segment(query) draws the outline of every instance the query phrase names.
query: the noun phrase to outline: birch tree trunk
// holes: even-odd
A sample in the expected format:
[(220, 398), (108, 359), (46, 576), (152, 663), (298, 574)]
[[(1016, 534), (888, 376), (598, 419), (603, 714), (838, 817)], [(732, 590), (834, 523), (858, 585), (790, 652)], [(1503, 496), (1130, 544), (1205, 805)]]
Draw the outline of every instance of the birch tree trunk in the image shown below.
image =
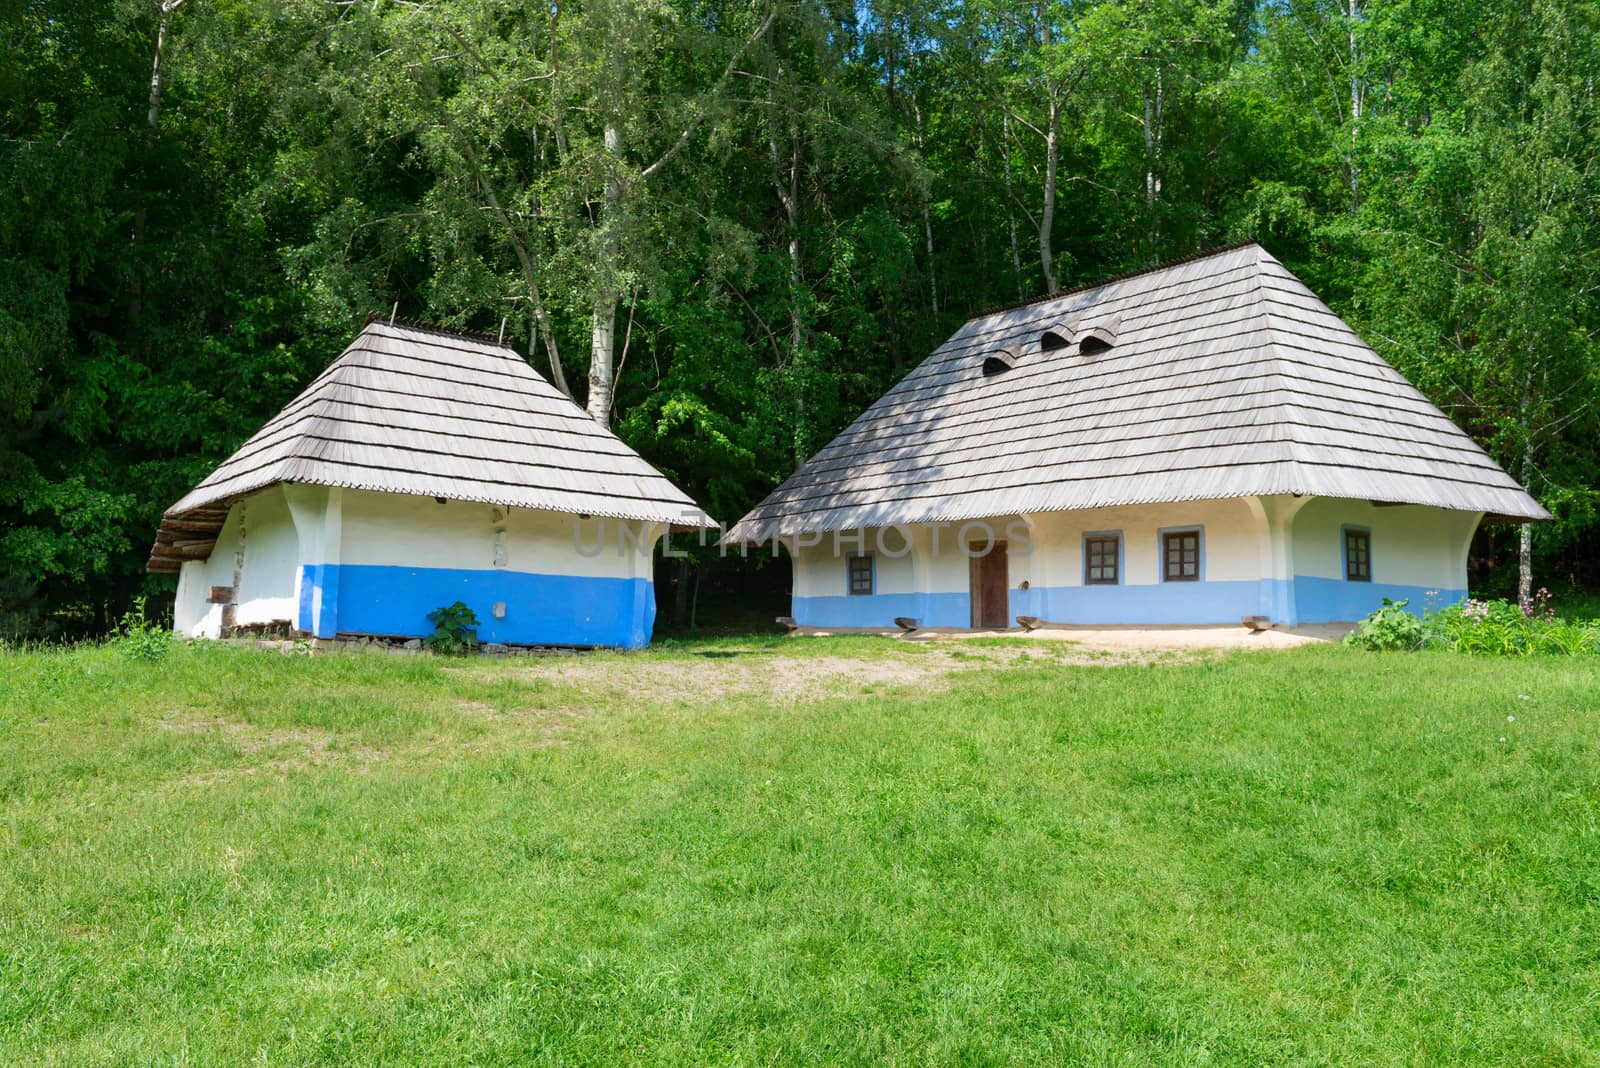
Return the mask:
[[(937, 317), (939, 312), (939, 301), (937, 277), (934, 262), (934, 245), (930, 214), (930, 181), (925, 171), (920, 183), (922, 220), (923, 224), (927, 257), (930, 289), (930, 305), (933, 316)], [(916, 134), (919, 156), (923, 154), (924, 150), (922, 117), (919, 105), (914, 104), (913, 108), (916, 124)]]
[(604, 210), (598, 244), (601, 262), (597, 264), (592, 315), (591, 356), (587, 410), (591, 417), (603, 425), (609, 425), (612, 411), (614, 388), (614, 352), (616, 311), (620, 295), (616, 279), (622, 193), (620, 173), (623, 151), (620, 123), (614, 118), (608, 118), (604, 128), (604, 144), (608, 169), (604, 184)]
[(147, 114), (147, 130), (152, 134), (157, 129), (164, 79), (162, 60), (170, 24), (171, 14), (182, 4), (183, 0), (161, 0), (160, 11), (155, 46)]
[(1164, 90), (1161, 67), (1157, 62), (1153, 89), (1148, 82), (1142, 87), (1144, 139), (1146, 162), (1145, 189), (1145, 203), (1147, 215), (1147, 247), (1151, 260), (1158, 260), (1161, 236), (1157, 210), (1162, 190), (1161, 161), (1163, 145), (1163, 124)]
[[(1532, 523), (1522, 523), (1519, 530), (1518, 573), (1518, 602), (1525, 615), (1532, 609)], [(1525, 373), (1522, 409), (1522, 423), (1521, 427), (1523, 446), (1521, 461), (1521, 482), (1524, 488), (1531, 487), (1534, 463), (1534, 449), (1530, 417), (1532, 398), (1532, 369)]]
[(1004, 182), (1006, 195), (1010, 248), (1017, 299), (1020, 303), (1025, 299), (1024, 294), (1012, 176), (1011, 124), (1009, 110), (1003, 113), (1004, 160), (1005, 172)]
[(1053, 250), (1053, 224), (1056, 202), (1056, 185), (1059, 161), (1060, 101), (1053, 89), (1050, 96), (1045, 134), (1046, 146), (1046, 164), (1043, 193), (1043, 206), (1039, 220), (1038, 234), (1040, 259), (1047, 293), (1056, 294), (1060, 288), (1055, 274)]
[(799, 159), (798, 144), (794, 144), (791, 160), (790, 183), (788, 194), (784, 198), (788, 235), (787, 247), (789, 263), (789, 314), (791, 366), (801, 372), (796, 376), (795, 397), (795, 461), (797, 465), (805, 462), (812, 450), (806, 410), (806, 387), (807, 377), (803, 372), (806, 350), (804, 324), (800, 294), (803, 281), (798, 220), (796, 179)]
[[(772, 185), (783, 209), (788, 263), (788, 358), (790, 368), (798, 372), (803, 362), (805, 350), (805, 333), (801, 294), (804, 282), (799, 220), (799, 175), (801, 158), (799, 133), (792, 110), (781, 127), (788, 146), (787, 153), (780, 151), (780, 134), (779, 107), (772, 84), (785, 82), (785, 70), (779, 65), (774, 81), (768, 85), (768, 146)], [(806, 421), (805, 388), (804, 376), (796, 373), (794, 407), (795, 411), (794, 456), (797, 465), (809, 457), (810, 445)], [(792, 86), (785, 85), (786, 95), (792, 92)]]
[(596, 288), (592, 314), (591, 361), (586, 408), (591, 417), (603, 425), (609, 425), (613, 401), (613, 379), (616, 312), (621, 294), (616, 288), (603, 283)]
[[(153, 146), (158, 129), (165, 74), (163, 60), (169, 32), (172, 14), (184, 0), (161, 0), (154, 50), (144, 138), (147, 146)], [(125, 288), (125, 314), (130, 322), (137, 322), (142, 316), (142, 278), (136, 269), (130, 272)], [(141, 202), (135, 209), (131, 223), (131, 244), (136, 248), (145, 241), (148, 218), (146, 206)]]
[(1532, 524), (1522, 523), (1519, 530), (1519, 559), (1518, 600), (1524, 614), (1528, 614), (1532, 608)]
[(1347, 0), (1347, 14), (1349, 21), (1350, 109), (1349, 184), (1351, 199), (1351, 214), (1355, 215), (1359, 211), (1360, 197), (1359, 170), (1357, 160), (1358, 137), (1364, 108), (1364, 91), (1359, 68), (1360, 55), (1357, 33), (1357, 23), (1361, 15), (1359, 0)]
[[(626, 163), (620, 117), (613, 111), (605, 116), (603, 131), (605, 173), (603, 213), (598, 225), (591, 338), (591, 361), (586, 409), (596, 421), (609, 426), (614, 399), (616, 314), (620, 298), (623, 263), (622, 232), (625, 193), (623, 176)], [(634, 179), (641, 184), (648, 182), (682, 152), (709, 113), (703, 103), (671, 144), (653, 163), (639, 171)], [(776, 17), (776, 9), (769, 11), (754, 32), (734, 50), (711, 93), (721, 93), (747, 49), (765, 33)], [(622, 99), (624, 55), (614, 49), (607, 56), (607, 105), (616, 106)]]

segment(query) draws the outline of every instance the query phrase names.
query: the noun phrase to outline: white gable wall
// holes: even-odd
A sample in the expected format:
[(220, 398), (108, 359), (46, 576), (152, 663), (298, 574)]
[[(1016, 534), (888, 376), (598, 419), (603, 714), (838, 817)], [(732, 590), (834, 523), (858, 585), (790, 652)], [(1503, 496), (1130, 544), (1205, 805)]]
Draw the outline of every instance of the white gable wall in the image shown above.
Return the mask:
[(233, 625), (292, 622), (295, 614), (295, 585), (298, 562), (298, 540), (283, 489), (275, 486), (234, 505), (207, 561), (186, 561), (180, 570), (179, 587), (174, 610), (174, 630), (188, 636), (218, 637), (223, 624), (224, 605), (208, 603), (211, 587), (235, 587)]
[(566, 514), (374, 492), (289, 484), (264, 491), (234, 505), (209, 560), (186, 563), (181, 571), (174, 626), (183, 634), (216, 636), (223, 627), (223, 607), (205, 602), (210, 586), (236, 586), (233, 614), (236, 625), (281, 621), (317, 636), (351, 633), (421, 636), (431, 631), (427, 613), (460, 600), (476, 613), (481, 640), (531, 644), (639, 646), (647, 643), (654, 616), (651, 552), (664, 529), (661, 524), (579, 517)]
[[(457, 501), (438, 502), (431, 498), (353, 490), (344, 491), (341, 563), (353, 566), (398, 566), (441, 569), (509, 569), (526, 572), (630, 579), (650, 574), (649, 551), (662, 527), (634, 521), (577, 517), (569, 514)], [(642, 553), (623, 541), (626, 536), (649, 538)]]

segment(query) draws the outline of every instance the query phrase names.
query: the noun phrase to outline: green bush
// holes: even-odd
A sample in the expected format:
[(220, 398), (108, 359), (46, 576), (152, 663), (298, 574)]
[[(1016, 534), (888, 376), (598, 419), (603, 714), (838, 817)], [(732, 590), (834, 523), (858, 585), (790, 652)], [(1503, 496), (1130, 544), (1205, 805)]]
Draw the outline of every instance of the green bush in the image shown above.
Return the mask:
[(1359, 623), (1356, 630), (1345, 638), (1347, 644), (1375, 651), (1402, 651), (1420, 648), (1424, 640), (1423, 622), (1404, 608), (1409, 601), (1394, 602), (1384, 597), (1383, 606)]
[(132, 660), (148, 662), (157, 662), (165, 658), (170, 650), (173, 638), (171, 631), (157, 622), (148, 618), (145, 598), (139, 597), (134, 600), (133, 605), (121, 618), (113, 634), (112, 643), (123, 655)]
[(1538, 635), (1536, 651), (1552, 655), (1575, 655), (1600, 652), (1600, 625), (1573, 621), (1557, 620), (1545, 626)]
[(1472, 599), (1429, 613), (1421, 621), (1403, 611), (1404, 601), (1394, 604), (1385, 599), (1384, 606), (1362, 621), (1346, 640), (1347, 644), (1374, 650), (1432, 648), (1482, 656), (1512, 657), (1534, 655), (1573, 656), (1600, 653), (1600, 622), (1559, 618), (1550, 607), (1548, 594), (1542, 589), (1527, 613), (1516, 604), (1503, 599), (1485, 601)]
[(440, 608), (428, 614), (427, 619), (436, 628), (432, 634), (422, 639), (423, 645), (434, 652), (449, 655), (463, 655), (476, 649), (480, 643), (475, 632), (479, 622), (474, 612), (464, 602), (458, 601), (449, 606)]
[(1524, 655), (1532, 650), (1535, 644), (1533, 632), (1534, 621), (1516, 605), (1506, 600), (1483, 601), (1470, 599), (1428, 615), (1428, 628), (1431, 646), (1478, 655), (1509, 656)]

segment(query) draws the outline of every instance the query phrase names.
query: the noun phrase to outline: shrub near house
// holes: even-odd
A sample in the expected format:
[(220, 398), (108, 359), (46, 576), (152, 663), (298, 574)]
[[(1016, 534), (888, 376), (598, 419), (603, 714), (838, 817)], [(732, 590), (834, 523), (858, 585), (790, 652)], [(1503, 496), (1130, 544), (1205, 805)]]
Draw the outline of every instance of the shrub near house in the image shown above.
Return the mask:
[(1541, 589), (1529, 611), (1504, 600), (1485, 601), (1470, 599), (1418, 617), (1407, 611), (1405, 602), (1389, 602), (1362, 621), (1346, 640), (1348, 644), (1376, 651), (1432, 648), (1479, 655), (1506, 656), (1600, 654), (1600, 621), (1560, 618), (1550, 605), (1548, 591)]

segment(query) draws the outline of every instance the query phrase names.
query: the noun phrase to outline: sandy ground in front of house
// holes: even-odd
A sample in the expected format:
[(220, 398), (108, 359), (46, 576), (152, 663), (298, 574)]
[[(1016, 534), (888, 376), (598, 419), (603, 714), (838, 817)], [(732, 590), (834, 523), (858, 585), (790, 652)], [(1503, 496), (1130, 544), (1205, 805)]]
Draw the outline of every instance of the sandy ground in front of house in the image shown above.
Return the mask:
[[(1177, 664), (1213, 658), (1233, 650), (1276, 649), (1335, 640), (1350, 628), (1344, 624), (1256, 632), (1237, 626), (1051, 627), (1034, 630), (980, 631), (930, 628), (903, 635), (900, 631), (803, 628), (794, 635), (795, 650), (722, 648), (671, 658), (626, 655), (532, 660), (521, 671), (584, 691), (656, 703), (701, 703), (710, 698), (754, 692), (781, 703), (820, 700), (866, 692), (878, 687), (916, 687), (932, 693), (946, 688), (961, 674), (1037, 660), (1074, 665), (1103, 667), (1160, 663)], [(807, 637), (831, 634), (874, 634), (894, 638), (892, 647), (859, 656), (809, 653), (802, 646)], [(982, 638), (1018, 639), (1004, 642), (972, 642)]]
[[(657, 703), (699, 703), (711, 698), (754, 692), (781, 703), (857, 695), (876, 687), (916, 687), (932, 692), (946, 689), (955, 674), (1015, 662), (1023, 649), (980, 648), (967, 655), (952, 643), (944, 647), (908, 649), (901, 653), (860, 657), (806, 654), (800, 647), (793, 654), (720, 650), (714, 659), (699, 655), (667, 660), (633, 656), (589, 657), (531, 662), (525, 671), (591, 692), (602, 691), (614, 696)], [(1099, 663), (1111, 654), (1101, 653), (1098, 659), (1072, 657), (1071, 662)]]
[[(1252, 631), (1242, 625), (1184, 626), (1045, 626), (1033, 631), (927, 628), (908, 633), (893, 629), (799, 628), (788, 643), (719, 646), (662, 655), (608, 654), (535, 657), (506, 661), (514, 676), (560, 687), (545, 694), (541, 706), (555, 716), (591, 706), (597, 696), (642, 703), (700, 705), (709, 699), (754, 693), (782, 704), (856, 696), (882, 688), (914, 687), (931, 693), (946, 689), (962, 674), (1035, 662), (1101, 667), (1199, 662), (1235, 651), (1277, 649), (1338, 640), (1353, 627), (1348, 623)], [(804, 648), (807, 636), (876, 635), (889, 639), (885, 644), (812, 651)], [(236, 740), (243, 746), (274, 745), (295, 739), (247, 733)], [(496, 715), (491, 705), (469, 700), (461, 708), (474, 714)], [(307, 738), (307, 748), (328, 748), (327, 739)], [(288, 650), (290, 642), (256, 642)], [(450, 665), (446, 671), (469, 671), (469, 667)]]
[(799, 628), (797, 636), (851, 633), (876, 633), (896, 636), (905, 641), (952, 641), (998, 637), (1071, 642), (1084, 649), (1131, 653), (1145, 653), (1175, 650), (1220, 650), (1285, 648), (1314, 643), (1337, 641), (1353, 628), (1353, 623), (1336, 623), (1253, 631), (1241, 625), (1214, 625), (1194, 626), (1160, 625), (1075, 626), (1047, 625), (1034, 631), (927, 628), (905, 634), (886, 630), (854, 630), (839, 628)]

